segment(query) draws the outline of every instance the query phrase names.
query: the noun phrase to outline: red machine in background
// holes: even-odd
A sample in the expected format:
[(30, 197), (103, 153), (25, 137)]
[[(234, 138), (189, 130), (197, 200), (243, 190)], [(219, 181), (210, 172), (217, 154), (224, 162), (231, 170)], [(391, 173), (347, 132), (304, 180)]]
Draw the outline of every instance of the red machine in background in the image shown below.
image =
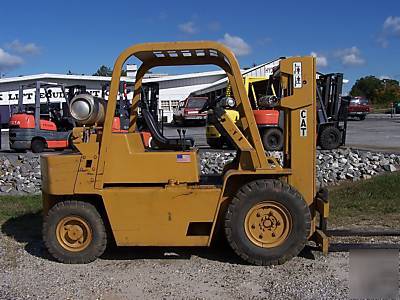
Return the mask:
[[(68, 148), (70, 132), (74, 125), (74, 123), (69, 116), (64, 114), (61, 109), (60, 103), (50, 103), (50, 98), (52, 91), (50, 88), (60, 88), (67, 104), (69, 100), (64, 96), (66, 95), (64, 86), (60, 84), (43, 82), (39, 81), (33, 84), (20, 86), (19, 92), (17, 112), (13, 113), (9, 121), (9, 137), (10, 149), (18, 151), (32, 150), (35, 153), (39, 153), (46, 149), (61, 149)], [(23, 105), (23, 94), (25, 89), (30, 89), (35, 87), (35, 102), (33, 106)], [(41, 104), (41, 90), (44, 89), (44, 95), (47, 101)]]
[[(148, 83), (142, 85), (141, 101), (139, 106), (138, 129), (141, 133), (145, 147), (151, 147), (151, 142), (152, 136), (144, 121), (140, 110), (143, 108), (147, 108), (155, 120), (157, 120), (163, 132), (163, 115), (158, 108), (159, 88), (158, 83)], [(129, 110), (130, 104), (128, 97), (130, 91), (127, 82), (121, 82), (120, 87), (119, 100), (117, 104), (116, 114), (113, 121), (112, 130), (114, 132), (127, 132), (129, 128), (130, 114)], [(109, 84), (102, 85), (102, 97), (104, 100), (108, 92)]]

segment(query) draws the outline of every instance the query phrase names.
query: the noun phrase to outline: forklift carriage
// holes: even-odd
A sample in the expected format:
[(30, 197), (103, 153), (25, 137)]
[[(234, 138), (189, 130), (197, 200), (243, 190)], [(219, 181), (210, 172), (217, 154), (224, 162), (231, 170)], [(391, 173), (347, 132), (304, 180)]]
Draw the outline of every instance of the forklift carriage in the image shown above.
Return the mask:
[[(280, 264), (297, 255), (309, 240), (313, 240), (327, 252), (328, 240), (323, 231), (328, 215), (327, 194), (317, 193), (315, 184), (316, 124), (316, 71), (314, 57), (294, 57), (281, 60), (279, 77), (281, 92), (279, 109), (285, 111), (285, 138), (283, 167), (275, 158), (266, 156), (237, 61), (232, 52), (220, 43), (201, 41), (195, 42), (148, 43), (132, 46), (123, 51), (115, 62), (104, 121), (93, 125), (74, 128), (72, 138), (75, 149), (73, 153), (49, 154), (41, 156), (43, 202), (44, 210), (43, 239), (48, 250), (57, 260), (66, 263), (86, 263), (94, 260), (104, 252), (107, 242), (113, 239), (118, 246), (210, 246), (217, 236), (224, 233), (230, 245), (237, 254), (249, 263), (261, 265)], [(219, 132), (229, 139), (238, 151), (233, 162), (226, 165), (221, 176), (201, 176), (197, 149), (184, 139), (170, 139), (163, 136), (147, 108), (141, 108), (158, 149), (145, 148), (136, 124), (143, 77), (149, 69), (160, 66), (216, 64), (227, 74), (240, 117), (240, 126), (229, 118), (224, 108), (209, 104)], [(113, 133), (112, 126), (117, 101), (121, 70), (124, 63), (131, 55), (142, 61), (137, 73), (130, 115), (129, 132)]]

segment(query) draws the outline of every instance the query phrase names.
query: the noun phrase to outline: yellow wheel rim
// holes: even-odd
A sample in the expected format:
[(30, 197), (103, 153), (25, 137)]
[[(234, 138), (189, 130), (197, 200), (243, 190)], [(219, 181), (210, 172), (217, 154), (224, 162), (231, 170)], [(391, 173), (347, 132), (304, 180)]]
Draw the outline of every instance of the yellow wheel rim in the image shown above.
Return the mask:
[(69, 251), (76, 252), (82, 251), (88, 247), (91, 242), (93, 238), (92, 230), (87, 222), (82, 218), (78, 216), (69, 216), (60, 220), (56, 228), (56, 233), (57, 239), (60, 245), (65, 249)]
[(277, 202), (265, 201), (257, 204), (250, 209), (246, 215), (244, 227), (245, 227), (245, 232), (250, 241), (259, 247), (268, 248), (276, 247), (282, 244), (290, 234), (292, 226), (292, 217), (286, 208)]

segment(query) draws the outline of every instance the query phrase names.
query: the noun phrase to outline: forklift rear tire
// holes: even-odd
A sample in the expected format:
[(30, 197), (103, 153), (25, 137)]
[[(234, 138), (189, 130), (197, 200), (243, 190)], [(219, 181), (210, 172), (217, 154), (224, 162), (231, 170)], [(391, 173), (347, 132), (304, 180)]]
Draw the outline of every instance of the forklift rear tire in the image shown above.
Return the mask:
[(44, 243), (50, 254), (59, 262), (70, 264), (79, 264), (88, 263), (93, 261), (104, 253), (107, 245), (107, 233), (102, 218), (97, 210), (92, 204), (80, 201), (62, 201), (53, 206), (45, 217), (43, 225), (43, 237)]
[(262, 140), (264, 147), (265, 150), (270, 151), (281, 151), (283, 148), (284, 139), (283, 136), (283, 131), (278, 128), (267, 128), (262, 131)]
[(31, 149), (33, 153), (39, 153), (43, 152), (46, 146), (46, 143), (42, 139), (36, 138), (32, 140), (31, 145)]
[(341, 134), (340, 130), (336, 127), (332, 126), (328, 126), (328, 127), (323, 128), (319, 135), (319, 146), (324, 150), (330, 150), (335, 149), (339, 147), (341, 143)]
[(261, 179), (245, 184), (237, 193), (228, 207), (225, 217), (225, 233), (228, 241), (233, 250), (244, 260), (251, 264), (262, 265), (266, 266), (271, 265), (282, 264), (297, 255), (304, 248), (310, 231), (311, 223), (311, 218), (309, 208), (300, 194), (291, 186), (281, 181), (277, 180)]

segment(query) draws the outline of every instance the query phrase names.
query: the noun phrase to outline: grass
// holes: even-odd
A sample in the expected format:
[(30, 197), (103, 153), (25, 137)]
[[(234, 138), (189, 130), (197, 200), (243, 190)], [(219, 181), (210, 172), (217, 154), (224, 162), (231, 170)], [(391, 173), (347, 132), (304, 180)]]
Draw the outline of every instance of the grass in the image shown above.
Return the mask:
[(40, 241), (41, 235), (41, 222), (42, 224), (41, 211), (42, 203), (40, 195), (29, 195), (27, 196), (0, 196), (0, 218), (1, 232), (5, 235), (4, 237), (0, 236), (0, 241), (5, 252), (5, 254), (3, 258), (5, 265), (14, 268), (18, 266), (19, 262), (19, 252), (20, 246), (13, 241), (15, 241), (24, 244), (28, 252), (33, 253), (32, 246), (36, 241)]
[(330, 202), (330, 219), (335, 220), (342, 218), (363, 218), (363, 217), (376, 219), (379, 218), (384, 219), (385, 215), (397, 215), (400, 220), (400, 172), (395, 172), (374, 177), (370, 179), (352, 183), (347, 183), (334, 187), (330, 188), (330, 192), (329, 196)]
[(23, 215), (32, 214), (39, 212), (42, 206), (41, 195), (34, 195), (32, 196), (29, 195), (25, 196), (0, 196), (0, 224), (11, 218), (15, 218)]
[[(335, 220), (342, 218), (356, 218), (363, 217), (384, 218), (385, 215), (397, 215), (400, 220), (400, 172), (396, 172), (373, 177), (372, 179), (351, 183), (345, 183), (341, 185), (330, 188), (330, 192), (329, 196), (330, 202), (330, 219)], [(29, 222), (30, 218), (27, 216), (38, 216), (42, 206), (40, 194), (32, 196), (0, 196), (0, 224), (13, 219), (18, 218)]]

